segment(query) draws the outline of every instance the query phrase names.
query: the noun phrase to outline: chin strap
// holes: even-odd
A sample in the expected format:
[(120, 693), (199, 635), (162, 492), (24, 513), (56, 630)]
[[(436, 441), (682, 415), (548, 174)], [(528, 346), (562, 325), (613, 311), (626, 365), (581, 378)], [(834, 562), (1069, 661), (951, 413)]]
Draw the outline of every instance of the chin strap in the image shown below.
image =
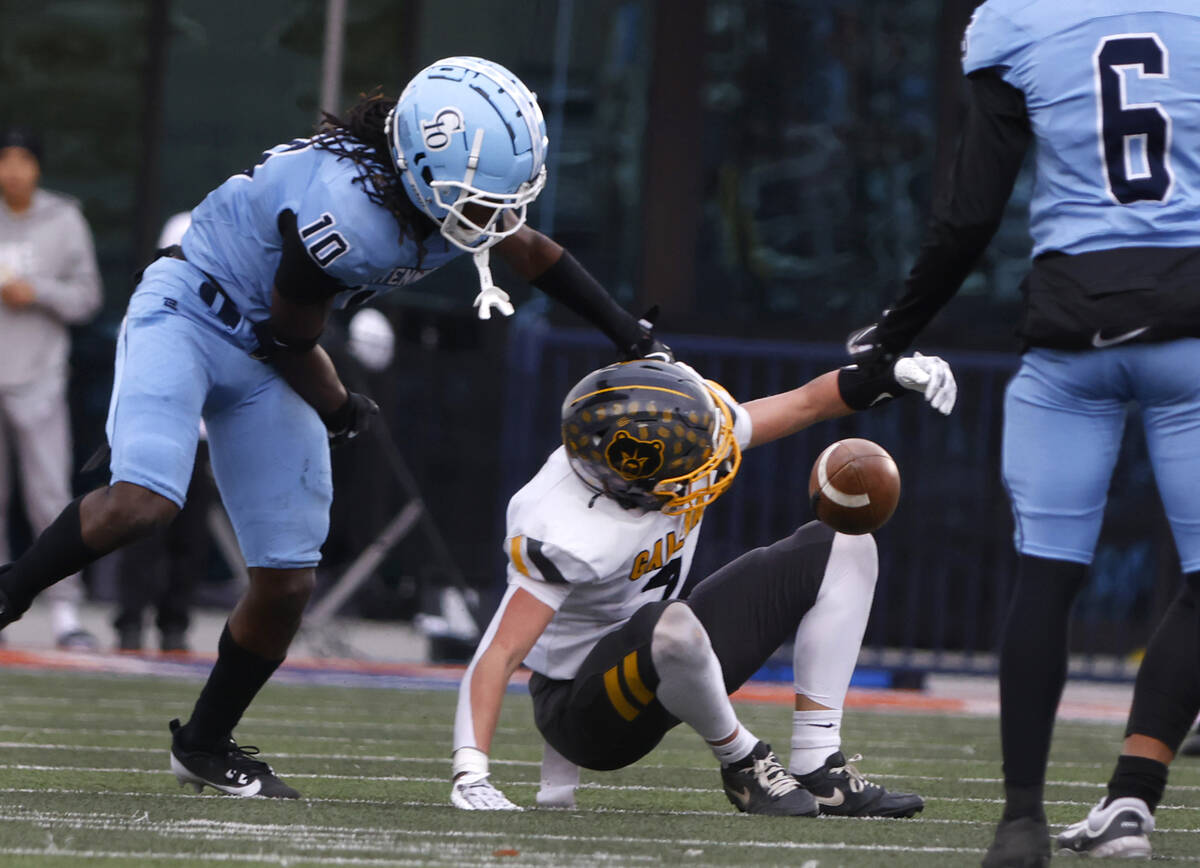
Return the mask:
[(484, 249), (473, 254), (473, 260), (479, 275), (481, 290), (474, 300), (473, 305), (477, 310), (479, 319), (486, 320), (491, 318), (493, 307), (504, 316), (511, 316), (514, 312), (514, 308), (507, 293), (493, 284), (489, 263), (490, 249)]

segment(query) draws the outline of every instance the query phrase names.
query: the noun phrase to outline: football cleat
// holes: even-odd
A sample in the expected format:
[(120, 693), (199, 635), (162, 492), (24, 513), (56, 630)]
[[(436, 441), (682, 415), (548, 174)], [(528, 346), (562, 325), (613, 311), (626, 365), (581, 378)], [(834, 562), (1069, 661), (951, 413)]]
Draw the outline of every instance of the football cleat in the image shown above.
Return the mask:
[[(10, 600), (7, 594), (2, 590), (0, 590), (0, 630), (19, 619), (24, 612), (18, 609)], [(0, 564), (0, 575), (11, 569), (12, 565), (11, 563)]]
[[(2, 591), (0, 591), (0, 630), (17, 619), (13, 614), (7, 595)], [(0, 571), (4, 571), (1, 567)]]
[(1031, 817), (1020, 817), (1009, 820), (1001, 820), (997, 827), (993, 841), (982, 861), (983, 868), (1048, 868), (1051, 858), (1048, 827), (1045, 820)]
[(80, 627), (61, 634), (56, 638), (56, 647), (61, 650), (92, 652), (99, 651), (100, 646), (99, 641), (92, 633)]
[(461, 774), (453, 783), (451, 794), (452, 805), (464, 810), (507, 811), (523, 811), (521, 807), (511, 802), (500, 790), (490, 783), (487, 774), (473, 773)]
[(1101, 800), (1084, 819), (1070, 826), (1057, 836), (1057, 844), (1059, 848), (1076, 854), (1097, 857), (1134, 858), (1150, 858), (1153, 850), (1146, 834), (1154, 829), (1154, 818), (1144, 800), (1132, 797), (1120, 797), (1105, 806), (1105, 800)]
[(1184, 742), (1179, 752), (1180, 754), (1190, 756), (1200, 756), (1200, 727), (1193, 734), (1193, 735)]
[(865, 778), (852, 763), (862, 760), (861, 755), (856, 755), (847, 760), (839, 750), (827, 758), (824, 766), (804, 775), (795, 776), (801, 785), (814, 796), (821, 814), (838, 816), (903, 818), (912, 816), (923, 809), (924, 803), (920, 796), (908, 793), (893, 793)]
[(720, 769), (726, 797), (740, 812), (779, 816), (816, 816), (819, 810), (812, 795), (801, 787), (793, 776), (788, 773), (768, 745), (760, 740), (754, 750), (744, 759)]
[(200, 793), (206, 785), (226, 794), (244, 797), (300, 798), (300, 793), (277, 778), (269, 764), (253, 758), (259, 752), (256, 746), (239, 746), (231, 737), (223, 748), (213, 751), (185, 749), (180, 743), (180, 721), (176, 719), (170, 722), (172, 737), (170, 756), (171, 769), (181, 786), (190, 784), (196, 793)]

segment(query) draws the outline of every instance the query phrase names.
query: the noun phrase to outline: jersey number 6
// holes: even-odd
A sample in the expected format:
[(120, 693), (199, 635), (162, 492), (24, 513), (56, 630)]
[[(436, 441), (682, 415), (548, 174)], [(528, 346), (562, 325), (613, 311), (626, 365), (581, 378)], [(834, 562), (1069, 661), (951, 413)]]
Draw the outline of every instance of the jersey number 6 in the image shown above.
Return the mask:
[(1137, 77), (1166, 79), (1169, 75), (1167, 50), (1156, 33), (1108, 35), (1101, 40), (1094, 56), (1100, 126), (1100, 150), (1106, 173), (1108, 193), (1116, 202), (1127, 205), (1139, 201), (1164, 201), (1169, 194), (1174, 179), (1168, 163), (1172, 120), (1159, 103), (1127, 103), (1128, 77), (1136, 71)]

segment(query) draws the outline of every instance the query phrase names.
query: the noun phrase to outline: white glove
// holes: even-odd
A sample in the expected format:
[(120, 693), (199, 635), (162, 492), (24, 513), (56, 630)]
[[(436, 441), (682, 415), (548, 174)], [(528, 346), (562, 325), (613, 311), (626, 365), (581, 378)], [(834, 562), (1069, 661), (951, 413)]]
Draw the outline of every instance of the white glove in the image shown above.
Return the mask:
[(896, 361), (893, 370), (893, 376), (902, 387), (922, 393), (931, 407), (944, 415), (950, 414), (956, 402), (957, 386), (951, 369), (947, 362), (937, 356), (925, 356), (918, 352), (911, 357), (903, 357)]
[(467, 773), (456, 779), (453, 783), (450, 800), (455, 807), (465, 810), (508, 811), (523, 811), (521, 807), (513, 803), (498, 789), (491, 784), (487, 774)]

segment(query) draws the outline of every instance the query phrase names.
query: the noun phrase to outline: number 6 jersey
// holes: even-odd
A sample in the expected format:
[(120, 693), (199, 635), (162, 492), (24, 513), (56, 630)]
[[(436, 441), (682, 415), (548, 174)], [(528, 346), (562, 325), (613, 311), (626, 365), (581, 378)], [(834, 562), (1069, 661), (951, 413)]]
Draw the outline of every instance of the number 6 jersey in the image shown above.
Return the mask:
[[(686, 585), (702, 521), (699, 514), (674, 516), (638, 509), (624, 509), (612, 499), (598, 494), (582, 482), (570, 467), (563, 446), (553, 452), (536, 475), (510, 499), (507, 511), (507, 535), (504, 543), (509, 583), (521, 587), (557, 612), (524, 661), (529, 668), (553, 679), (571, 679), (594, 645), (648, 602), (679, 597)], [(730, 400), (736, 438), (743, 447), (749, 442), (751, 430), (749, 414)]]
[(1053, 0), (989, 0), (977, 8), (963, 43), (963, 69), (969, 75), (993, 68), (1023, 94), (1036, 142), (1036, 186), (1029, 216), (1035, 256), (1049, 251), (1073, 254), (1137, 245), (1161, 247), (1200, 247), (1200, 77), (1200, 4), (1193, 0)]

